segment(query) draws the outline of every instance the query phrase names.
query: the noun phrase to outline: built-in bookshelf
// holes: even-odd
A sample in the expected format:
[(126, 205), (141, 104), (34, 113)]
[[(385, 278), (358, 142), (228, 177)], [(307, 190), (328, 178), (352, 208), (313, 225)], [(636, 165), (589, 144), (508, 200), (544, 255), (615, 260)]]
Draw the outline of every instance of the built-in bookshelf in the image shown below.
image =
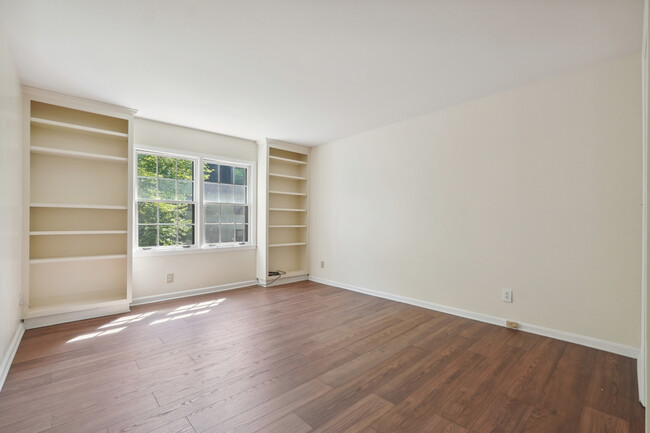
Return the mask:
[[(269, 140), (259, 141), (259, 186), (260, 208), (258, 214), (258, 279), (261, 284), (283, 283), (307, 278), (309, 273), (308, 264), (308, 222), (309, 200), (308, 194), (309, 164), (309, 147)], [(273, 273), (280, 273), (279, 277)]]
[(131, 120), (134, 112), (131, 110), (25, 87), (26, 126), (25, 155), (25, 227), (24, 258), (27, 265), (23, 275), (23, 317), (28, 328), (127, 311), (131, 300), (130, 209), (131, 198), (130, 177)]

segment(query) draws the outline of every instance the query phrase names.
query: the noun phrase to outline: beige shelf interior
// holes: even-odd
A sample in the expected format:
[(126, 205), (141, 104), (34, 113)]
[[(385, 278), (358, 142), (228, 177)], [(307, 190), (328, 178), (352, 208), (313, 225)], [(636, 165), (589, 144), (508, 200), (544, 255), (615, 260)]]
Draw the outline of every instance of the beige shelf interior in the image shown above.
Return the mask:
[(30, 236), (30, 259), (62, 258), (84, 256), (90, 256), (113, 255), (126, 254), (127, 247), (126, 234), (114, 234), (106, 235), (95, 234), (91, 235), (64, 235), (42, 236)]
[(39, 208), (35, 207), (30, 209), (30, 231), (58, 231), (87, 230), (127, 230), (127, 210), (121, 210), (86, 209), (64, 208)]
[(30, 186), (31, 202), (40, 203), (66, 203), (97, 204), (121, 206), (126, 206), (128, 177), (126, 164), (118, 164), (108, 161), (80, 159), (49, 155), (33, 154), (30, 159), (31, 182)]
[(306, 209), (307, 205), (307, 200), (306, 196), (279, 195), (271, 194), (269, 197), (269, 208), (277, 208), (300, 209)]
[[(268, 165), (268, 186), (269, 190), (268, 199), (267, 266), (269, 271), (281, 270), (287, 272), (284, 278), (291, 276), (306, 275), (308, 267), (306, 243), (308, 239), (308, 155), (277, 148), (270, 146)], [(283, 211), (283, 209), (305, 210), (303, 212), (291, 211)]]
[(41, 308), (88, 302), (102, 302), (126, 298), (126, 258), (86, 261), (81, 265), (77, 262), (62, 262), (30, 264), (30, 309)]
[(281, 270), (287, 272), (298, 270), (304, 270), (308, 269), (307, 261), (306, 246), (293, 246), (289, 247), (283, 247), (269, 248), (268, 265), (269, 271)]
[(107, 131), (122, 134), (128, 134), (128, 121), (124, 119), (83, 111), (36, 101), (31, 101), (31, 118), (47, 120), (63, 124), (69, 124), (73, 129), (75, 126)]
[(307, 212), (277, 212), (273, 211), (269, 213), (269, 226), (278, 225), (307, 225)]
[(99, 135), (90, 137), (86, 134), (81, 134), (77, 131), (71, 130), (45, 128), (38, 124), (31, 124), (31, 146), (39, 148), (94, 154), (126, 158), (128, 157), (128, 139), (121, 137), (101, 136)]
[(269, 244), (301, 243), (307, 242), (307, 231), (306, 227), (302, 228), (294, 227), (288, 228), (275, 228), (269, 230), (268, 239)]
[(128, 302), (127, 263), (129, 120), (121, 118), (106, 116), (31, 100), (29, 168), (30, 172), (29, 245), (29, 289), (27, 319), (84, 310), (112, 303)]

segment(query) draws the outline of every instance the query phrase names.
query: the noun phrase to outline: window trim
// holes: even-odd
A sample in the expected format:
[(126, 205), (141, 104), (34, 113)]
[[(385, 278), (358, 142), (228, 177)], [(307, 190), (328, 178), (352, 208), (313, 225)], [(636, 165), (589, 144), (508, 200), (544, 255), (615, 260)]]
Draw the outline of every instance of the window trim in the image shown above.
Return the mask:
[[(134, 210), (132, 220), (134, 231), (131, 248), (134, 257), (145, 257), (157, 255), (182, 254), (205, 252), (244, 250), (256, 248), (256, 210), (257, 198), (256, 162), (220, 156), (216, 155), (137, 144), (133, 146), (132, 159), (134, 167), (132, 171), (132, 205)], [(139, 247), (138, 242), (139, 234), (138, 230), (137, 165), (137, 156), (139, 152), (159, 155), (177, 158), (192, 159), (195, 164), (194, 180), (195, 228), (195, 244), (191, 246), (171, 246)], [(204, 222), (204, 183), (203, 168), (204, 160), (213, 163), (243, 167), (247, 168), (247, 196), (249, 212), (249, 239), (247, 243), (208, 244), (204, 242), (204, 233), (205, 229)]]

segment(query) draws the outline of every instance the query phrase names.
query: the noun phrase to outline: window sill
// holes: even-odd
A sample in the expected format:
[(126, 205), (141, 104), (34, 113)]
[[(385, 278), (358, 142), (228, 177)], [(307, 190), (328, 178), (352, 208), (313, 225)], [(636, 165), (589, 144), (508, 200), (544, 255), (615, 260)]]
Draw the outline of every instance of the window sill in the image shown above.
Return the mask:
[(154, 257), (172, 255), (199, 254), (225, 252), (230, 252), (248, 250), (256, 250), (256, 244), (250, 244), (252, 245), (236, 246), (221, 246), (183, 249), (179, 248), (178, 249), (156, 250), (139, 250), (141, 249), (134, 250), (133, 255), (134, 258), (139, 258)]

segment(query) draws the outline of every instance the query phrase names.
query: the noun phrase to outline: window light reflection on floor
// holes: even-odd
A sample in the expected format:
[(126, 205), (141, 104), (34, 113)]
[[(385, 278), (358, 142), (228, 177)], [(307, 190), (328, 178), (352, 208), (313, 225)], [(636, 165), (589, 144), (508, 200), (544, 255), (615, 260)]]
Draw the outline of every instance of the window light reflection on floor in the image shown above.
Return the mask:
[(98, 329), (102, 329), (110, 327), (124, 325), (141, 321), (150, 316), (156, 313), (156, 310), (151, 312), (145, 313), (126, 316), (120, 317), (109, 323), (99, 327)]
[[(78, 336), (66, 342), (69, 343), (94, 338), (100, 336), (118, 333), (127, 328), (129, 324), (136, 323), (156, 314), (157, 310), (145, 313), (128, 315), (119, 317), (111, 322), (98, 327), (98, 331)], [(167, 322), (171, 320), (175, 320), (205, 314), (211, 311), (211, 308), (216, 306), (223, 302), (227, 298), (220, 298), (220, 299), (185, 305), (178, 307), (174, 311), (167, 313), (167, 317), (148, 323), (151, 325)]]
[(114, 334), (120, 332), (125, 329), (126, 329), (126, 326), (119, 328), (114, 328), (103, 331), (96, 332), (82, 335), (76, 337), (72, 339), (67, 341), (67, 343), (83, 340), (105, 335)]
[(216, 306), (223, 302), (226, 298), (220, 298), (220, 299), (181, 306), (177, 308), (173, 311), (167, 314), (167, 316), (172, 316), (152, 321), (149, 325), (164, 323), (174, 320), (195, 316), (207, 313), (211, 311), (211, 308)]

